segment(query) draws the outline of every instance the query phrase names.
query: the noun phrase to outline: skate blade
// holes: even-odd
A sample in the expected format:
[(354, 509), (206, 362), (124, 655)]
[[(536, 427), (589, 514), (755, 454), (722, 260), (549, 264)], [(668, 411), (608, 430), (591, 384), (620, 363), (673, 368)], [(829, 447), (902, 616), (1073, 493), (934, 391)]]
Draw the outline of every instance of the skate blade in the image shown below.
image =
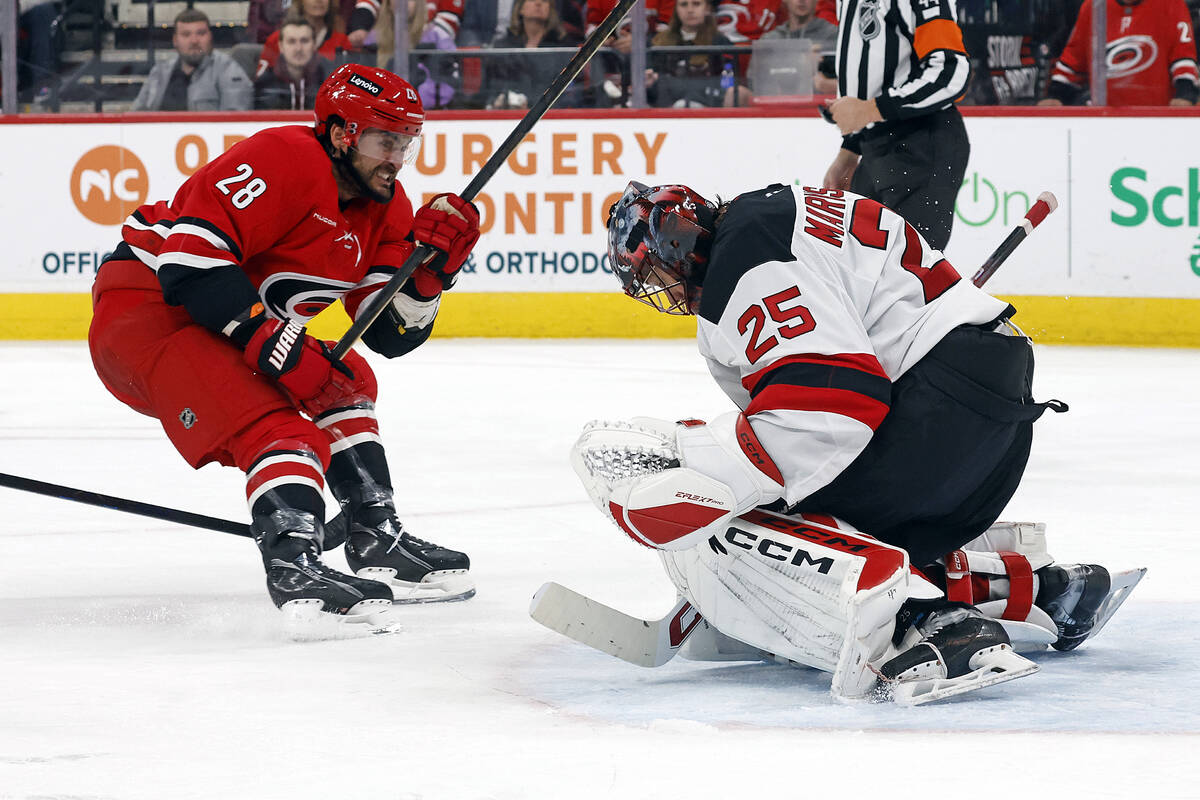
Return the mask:
[(356, 573), (358, 577), (377, 581), (387, 584), (393, 591), (393, 603), (397, 605), (425, 603), (450, 602), (467, 600), (475, 595), (475, 585), (467, 570), (447, 570), (431, 572), (419, 582), (411, 582), (397, 579), (395, 569), (384, 567), (364, 567)]
[(1147, 568), (1138, 568), (1110, 574), (1110, 587), (1109, 592), (1100, 605), (1097, 611), (1096, 622), (1085, 640), (1095, 637), (1128, 597), (1147, 572)]
[(941, 678), (907, 681), (887, 685), (884, 691), (887, 699), (901, 705), (914, 706), (949, 698), (1032, 674), (1038, 671), (1038, 665), (1014, 652), (1008, 645), (1000, 645), (995, 648), (976, 654), (971, 661), (976, 665), (973, 671), (957, 678)]
[(1002, 620), (997, 620), (1003, 627), (1014, 650), (1019, 653), (1043, 651), (1057, 640), (1057, 635), (1036, 624), (1020, 621)]
[(280, 610), (283, 615), (283, 630), (286, 637), (295, 641), (318, 641), (353, 638), (365, 636), (399, 632), (400, 628), (392, 610), (392, 604), (384, 599), (362, 600), (343, 614), (322, 611), (322, 601), (315, 599), (297, 599), (285, 603)]

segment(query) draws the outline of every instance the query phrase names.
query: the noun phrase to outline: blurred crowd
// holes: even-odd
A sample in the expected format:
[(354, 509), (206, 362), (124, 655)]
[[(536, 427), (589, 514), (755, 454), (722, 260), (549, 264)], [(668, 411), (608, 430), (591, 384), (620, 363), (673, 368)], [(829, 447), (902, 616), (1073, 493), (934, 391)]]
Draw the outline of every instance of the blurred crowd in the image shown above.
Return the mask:
[[(534, 102), (584, 39), (616, 5), (616, 0), (250, 0), (248, 17), (236, 36), (243, 41), (226, 48), (215, 47), (211, 21), (203, 11), (190, 7), (173, 19), (172, 57), (155, 61), (132, 105), (133, 110), (311, 109), (316, 87), (338, 65), (349, 62), (374, 64), (407, 75), (428, 109), (523, 108)], [(631, 56), (637, 47), (629, 18), (559, 101), (561, 107), (609, 108), (636, 105), (642, 91), (647, 106), (679, 108), (727, 107), (836, 95), (836, 0), (646, 0), (645, 73), (631, 75)], [(1092, 100), (1089, 81), (1091, 12), (1081, 14), (1081, 0), (958, 0), (958, 13), (973, 76), (962, 105), (1086, 104)], [(1196, 46), (1190, 25), (1200, 9), (1200, 0), (1107, 0), (1109, 82), (1131, 71), (1144, 72), (1146, 31), (1130, 36), (1130, 21), (1157, 19), (1167, 41), (1158, 42), (1164, 75), (1142, 74), (1135, 91), (1112, 87), (1105, 94), (1108, 105), (1190, 104), (1196, 101)], [(56, 0), (18, 0), (22, 90), (42, 94), (63, 72), (56, 50), (64, 6)], [(397, 41), (407, 53), (406, 63), (396, 63)], [(1190, 26), (1181, 46), (1177, 25)], [(406, 20), (401, 37), (396, 37), (396, 20)], [(404, 3), (398, 16), (392, 3)]]

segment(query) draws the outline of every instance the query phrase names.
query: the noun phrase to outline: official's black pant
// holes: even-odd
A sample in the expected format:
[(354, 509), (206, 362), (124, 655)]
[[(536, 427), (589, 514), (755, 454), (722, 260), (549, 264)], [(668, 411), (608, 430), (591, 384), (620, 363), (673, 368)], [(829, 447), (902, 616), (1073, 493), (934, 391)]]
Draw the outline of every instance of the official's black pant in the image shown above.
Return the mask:
[(867, 534), (908, 550), (912, 565), (928, 564), (979, 535), (999, 517), (1021, 480), (1031, 448), (1033, 422), (1049, 407), (1057, 411), (1067, 408), (1056, 401), (1035, 404), (1030, 393), (1034, 368), (1032, 348), (1026, 338), (989, 331), (990, 326), (961, 326), (952, 331), (893, 385), (891, 409), (865, 450), (832, 482), (791, 509), (831, 514), (848, 521)]
[(933, 247), (943, 251), (949, 242), (956, 199), (964, 178), (970, 147), (962, 117), (955, 107), (940, 112), (885, 124), (881, 123), (863, 132), (860, 141), (862, 157), (852, 179), (851, 190), (878, 201), (898, 213), (918, 230)]

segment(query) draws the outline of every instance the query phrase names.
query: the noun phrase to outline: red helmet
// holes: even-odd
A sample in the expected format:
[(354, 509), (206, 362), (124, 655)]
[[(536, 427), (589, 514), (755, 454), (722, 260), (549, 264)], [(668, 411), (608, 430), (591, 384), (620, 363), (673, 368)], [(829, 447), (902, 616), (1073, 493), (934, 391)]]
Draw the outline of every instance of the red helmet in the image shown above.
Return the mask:
[(667, 314), (694, 314), (712, 243), (717, 206), (686, 186), (674, 185), (650, 187), (632, 180), (619, 201), (610, 208), (607, 225), (609, 233), (609, 257), (614, 271), (628, 295)]
[(334, 71), (319, 88), (315, 100), (316, 134), (321, 135), (327, 133), (331, 117), (339, 118), (344, 126), (347, 144), (355, 148), (363, 131), (373, 128), (406, 137), (413, 143), (410, 155), (415, 158), (424, 119), (424, 110), (417, 91), (407, 81), (385, 70), (356, 64), (346, 64)]

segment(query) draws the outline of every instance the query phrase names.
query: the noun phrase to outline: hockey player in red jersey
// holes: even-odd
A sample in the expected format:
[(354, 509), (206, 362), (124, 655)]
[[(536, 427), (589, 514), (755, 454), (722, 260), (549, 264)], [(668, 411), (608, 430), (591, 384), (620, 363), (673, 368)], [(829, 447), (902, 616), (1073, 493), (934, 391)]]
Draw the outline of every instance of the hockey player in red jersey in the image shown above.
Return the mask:
[[(1106, 0), (1107, 35), (1106, 41), (1107, 71), (1106, 102), (1108, 106), (1170, 105), (1190, 106), (1196, 102), (1198, 94), (1197, 50), (1189, 12), (1184, 0)], [(1093, 22), (1091, 2), (1084, 2), (1068, 41), (1051, 74), (1047, 94), (1041, 105), (1075, 104), (1086, 89), (1090, 70)]]
[[(96, 370), (107, 388), (126, 405), (158, 419), (177, 450), (195, 468), (214, 461), (244, 470), (254, 535), (263, 555), (269, 594), (277, 606), (300, 618), (324, 614), (340, 615), (339, 621), (370, 621), (392, 603), (462, 599), (474, 594), (467, 555), (410, 536), (397, 518), (388, 466), (374, 411), (377, 385), (367, 361), (351, 350), (341, 362), (304, 328), (309, 319), (337, 300), (355, 317), (421, 241), (440, 253), (420, 267), (362, 339), (370, 348), (389, 358), (403, 355), (428, 339), (443, 291), (452, 286), (479, 233), (476, 208), (453, 194), (441, 194), (415, 212), (396, 174), (417, 155), (425, 115), (413, 86), (385, 70), (346, 64), (324, 82), (315, 101), (316, 125), (268, 128), (239, 143), (188, 178), (173, 199), (139, 207), (124, 223), (121, 243), (99, 269), (93, 289), (94, 315), (88, 339)], [(326, 567), (320, 553), (342, 542), (354, 577)], [(323, 491), (327, 486), (342, 508), (336, 524), (327, 527)]]
[[(1031, 449), (1033, 423), (1047, 409), (1066, 410), (1058, 401), (1035, 403), (1030, 393), (1034, 366), (1031, 342), (1008, 321), (1015, 309), (977, 288), (899, 216), (875, 201), (842, 190), (774, 185), (716, 204), (683, 185), (649, 187), (633, 181), (609, 213), (609, 259), (627, 294), (663, 312), (697, 316), (699, 349), (711, 373), (738, 409), (712, 420), (677, 423), (646, 418), (588, 425), (573, 454), (573, 464), (597, 505), (633, 540), (658, 549), (677, 588), (718, 631), (759, 649), (833, 671), (849, 651), (829, 647), (832, 635), (863, 648), (848, 686), (920, 675), (978, 688), (981, 677), (1017, 677), (1033, 669), (1009, 654), (1009, 627), (1019, 641), (1071, 649), (1098, 630), (1141, 573), (1112, 580), (1101, 566), (1052, 564), (1040, 525), (995, 523), (1019, 484)], [(815, 589), (833, 574), (849, 578)], [(857, 529), (884, 545), (863, 544)], [(910, 561), (925, 577), (908, 577)]]

